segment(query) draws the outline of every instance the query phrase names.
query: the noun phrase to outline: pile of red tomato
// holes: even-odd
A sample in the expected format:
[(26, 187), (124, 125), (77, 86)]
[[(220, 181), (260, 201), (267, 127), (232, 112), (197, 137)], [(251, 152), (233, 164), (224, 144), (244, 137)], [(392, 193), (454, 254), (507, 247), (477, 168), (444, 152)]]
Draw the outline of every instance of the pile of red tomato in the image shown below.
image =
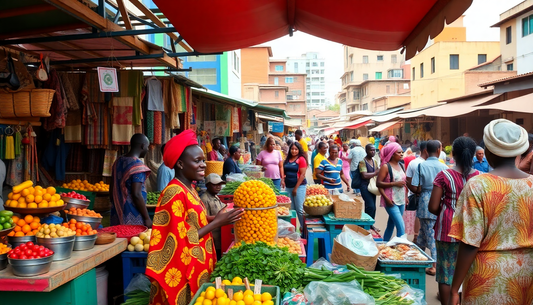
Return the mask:
[(73, 191), (72, 191), (68, 193), (61, 193), (60, 196), (62, 197), (66, 197), (80, 200), (84, 200), (86, 201), (88, 200), (85, 195), (80, 194)]
[(37, 245), (30, 241), (26, 243), (21, 245), (20, 245), (13, 249), (8, 253), (8, 257), (12, 259), (37, 259), (50, 256), (54, 254), (54, 252), (47, 248), (41, 245)]

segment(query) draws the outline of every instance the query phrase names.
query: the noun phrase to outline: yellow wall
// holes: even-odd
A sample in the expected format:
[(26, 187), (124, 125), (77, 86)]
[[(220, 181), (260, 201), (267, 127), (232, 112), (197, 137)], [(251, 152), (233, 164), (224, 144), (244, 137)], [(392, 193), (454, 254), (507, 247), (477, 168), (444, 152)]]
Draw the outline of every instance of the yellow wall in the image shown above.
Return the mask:
[(466, 28), (464, 27), (445, 27), (441, 33), (436, 37), (434, 38), (434, 42), (449, 41), (466, 41)]
[[(500, 54), (500, 42), (446, 42), (442, 41), (435, 43), (421, 52), (411, 59), (411, 68), (415, 68), (415, 80), (411, 82), (411, 107), (416, 108), (428, 106), (436, 104), (440, 101), (461, 96), (465, 94), (465, 84), (463, 72), (478, 65), (478, 54), (487, 54), (487, 62), (493, 59)], [(454, 70), (450, 70), (450, 54), (459, 54), (459, 69)], [(435, 73), (431, 73), (431, 58), (435, 57)], [(420, 78), (420, 65), (422, 62), (424, 66), (424, 77)]]

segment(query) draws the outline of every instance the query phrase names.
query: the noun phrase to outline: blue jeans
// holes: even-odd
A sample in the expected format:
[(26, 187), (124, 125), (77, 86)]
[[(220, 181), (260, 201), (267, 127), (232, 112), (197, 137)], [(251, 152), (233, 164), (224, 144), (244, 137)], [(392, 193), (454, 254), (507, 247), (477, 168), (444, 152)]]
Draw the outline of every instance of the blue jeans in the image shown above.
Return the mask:
[(272, 179), (274, 185), (277, 189), (281, 191), (281, 179)]
[(405, 225), (402, 217), (405, 209), (405, 205), (394, 205), (392, 208), (386, 205), (385, 208), (389, 216), (386, 229), (383, 238), (384, 241), (388, 241), (391, 239), (394, 228), (396, 227), (397, 235), (399, 237), (405, 235)]
[(367, 214), (374, 219), (375, 219), (376, 211), (376, 195), (375, 195), (368, 190), (368, 187), (363, 185), (360, 190), (361, 191), (361, 195), (364, 201), (365, 207), (364, 211)]
[(298, 220), (300, 224), (300, 227), (303, 227), (303, 217), (304, 213), (303, 206), (305, 200), (306, 192), (306, 186), (308, 185), (301, 185), (297, 188), (296, 195), (294, 197), (293, 192), (294, 188), (290, 188), (286, 187), (286, 191), (289, 193), (289, 197), (291, 201), (291, 209), (296, 211), (297, 212)]
[[(353, 179), (356, 173), (356, 171), (350, 171), (350, 176), (353, 182)], [(355, 189), (354, 187), (353, 192), (355, 194), (359, 194), (361, 193), (360, 189)]]

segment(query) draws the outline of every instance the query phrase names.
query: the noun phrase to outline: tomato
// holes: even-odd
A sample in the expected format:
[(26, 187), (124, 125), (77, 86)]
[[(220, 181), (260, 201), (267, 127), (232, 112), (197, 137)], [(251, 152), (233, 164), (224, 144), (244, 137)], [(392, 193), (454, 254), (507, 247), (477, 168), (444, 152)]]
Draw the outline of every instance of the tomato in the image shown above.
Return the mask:
[(26, 244), (23, 244), (19, 246), (21, 251), (25, 251), (27, 248)]
[(34, 245), (34, 243), (30, 241), (29, 240), (26, 244), (27, 247), (33, 247)]
[(20, 255), (21, 251), (19, 247), (18, 247), (13, 250), (14, 254), (19, 255)]
[(26, 251), (25, 249), (25, 254), (28, 256), (32, 255), (33, 251), (29, 249), (27, 249)]
[(22, 255), (18, 258), (21, 259), (27, 259), (27, 256), (26, 255)]
[(39, 247), (39, 251), (42, 251), (46, 248), (44, 246), (40, 245)]
[(38, 255), (39, 256), (34, 257), (37, 259), (42, 258), (42, 257)]
[(33, 256), (29, 256), (28, 259), (34, 259), (36, 258), (32, 255)]

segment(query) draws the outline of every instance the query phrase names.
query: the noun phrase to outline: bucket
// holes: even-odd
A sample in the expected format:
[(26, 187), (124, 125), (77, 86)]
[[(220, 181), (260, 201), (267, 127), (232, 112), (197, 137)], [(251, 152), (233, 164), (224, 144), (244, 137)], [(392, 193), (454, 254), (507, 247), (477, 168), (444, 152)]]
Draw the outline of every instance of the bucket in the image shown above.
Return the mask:
[(96, 272), (97, 294), (97, 304), (100, 305), (107, 305), (108, 303), (107, 299), (108, 283), (108, 277), (109, 273), (105, 268), (105, 266), (100, 267), (96, 268)]

